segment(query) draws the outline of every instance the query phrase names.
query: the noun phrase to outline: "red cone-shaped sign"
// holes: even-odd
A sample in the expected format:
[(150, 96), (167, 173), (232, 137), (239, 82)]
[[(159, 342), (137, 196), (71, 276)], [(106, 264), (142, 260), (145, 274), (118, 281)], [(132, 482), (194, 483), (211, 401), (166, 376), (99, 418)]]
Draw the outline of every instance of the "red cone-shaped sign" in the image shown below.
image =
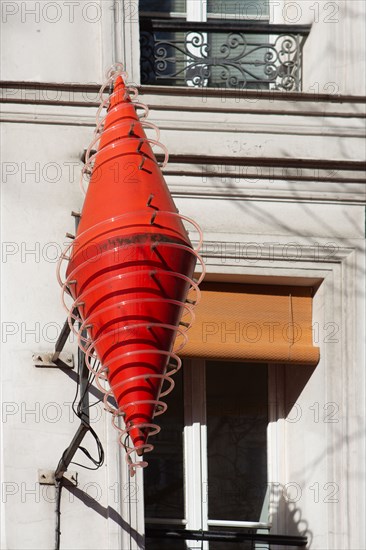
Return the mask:
[(187, 310), (186, 297), (190, 288), (197, 257), (168, 189), (150, 144), (156, 141), (147, 138), (144, 129), (147, 125), (137, 114), (136, 106), (142, 106), (133, 102), (121, 76), (116, 81), (99, 140), (99, 150), (94, 154), (90, 180), (75, 241), (72, 247), (66, 274), (67, 284), (88, 335), (87, 347), (90, 355), (97, 356), (102, 365), (118, 407), (119, 414), (124, 416), (126, 431), (139, 455), (143, 453), (152, 425), (152, 419), (159, 411), (159, 395), (175, 339), (186, 323), (180, 324), (183, 311)]

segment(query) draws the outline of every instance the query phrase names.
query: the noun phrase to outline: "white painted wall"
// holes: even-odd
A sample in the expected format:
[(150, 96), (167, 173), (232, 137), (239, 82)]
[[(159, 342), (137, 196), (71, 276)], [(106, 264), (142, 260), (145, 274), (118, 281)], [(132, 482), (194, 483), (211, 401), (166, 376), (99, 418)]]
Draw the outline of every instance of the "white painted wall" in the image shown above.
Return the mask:
[[(55, 259), (66, 241), (65, 230), (73, 233), (73, 220), (69, 213), (81, 203), (76, 181), (69, 174), (66, 162), (78, 160), (80, 143), (87, 137), (88, 129), (61, 127), (29, 125), (3, 125), (3, 163), (12, 162), (20, 169), (15, 176), (3, 182), (2, 195), (2, 339), (3, 459), (4, 474), (2, 489), (5, 514), (5, 548), (51, 548), (54, 540), (54, 488), (44, 489), (38, 485), (37, 468), (54, 469), (63, 451), (68, 445), (79, 423), (70, 410), (75, 391), (75, 381), (58, 369), (37, 369), (32, 366), (32, 353), (51, 351), (65, 319), (65, 312), (60, 303), (60, 290), (55, 275)], [(85, 514), (87, 508), (78, 498), (65, 491), (62, 503), (62, 537), (65, 547), (88, 548), (97, 541), (103, 548), (108, 546), (108, 505), (112, 503), (112, 493), (107, 490), (109, 458), (106, 465), (96, 473), (74, 467), (80, 474), (80, 489), (88, 489), (91, 496), (96, 496), (100, 513)], [(93, 424), (106, 445), (106, 416), (101, 405), (96, 405), (94, 419), (100, 419)], [(87, 447), (96, 454), (94, 442), (88, 437)], [(75, 353), (75, 345), (67, 344), (66, 349)], [(33, 176), (25, 171), (32, 168), (36, 169)]]
[(317, 0), (313, 2), (308, 0), (270, 0), (270, 13), (272, 22), (290, 24), (311, 24), (312, 28), (304, 49), (304, 71), (303, 92), (316, 94), (320, 93), (335, 94), (364, 95), (366, 87), (364, 64), (366, 49), (365, 39), (366, 27), (366, 4), (361, 0), (336, 0), (332, 1), (324, 0)]
[[(166, 177), (181, 212), (198, 220), (206, 234), (205, 252), (210, 278), (239, 281), (270, 277), (285, 280), (323, 280), (314, 300), (314, 323), (318, 323), (322, 360), (301, 392), (293, 384), (301, 385), (301, 374), (288, 367), (284, 373), (288, 401), (296, 394), (296, 404), (274, 429), (283, 445), (277, 467), (277, 482), (283, 485), (296, 482), (302, 491), (293, 508), (284, 498), (285, 522), (279, 517), (278, 532), (291, 528), (291, 510), (300, 528), (306, 522), (312, 550), (365, 549), (366, 542), (363, 524), (365, 509), (365, 356), (365, 249), (364, 175), (358, 166), (338, 168), (337, 161), (362, 162), (364, 155), (364, 105), (358, 101), (327, 102), (256, 98), (225, 98), (179, 93), (164, 96), (147, 87), (141, 99), (152, 107), (150, 118), (162, 129), (162, 140), (174, 155), (211, 155), (213, 164), (207, 168), (198, 161), (188, 164), (179, 158), (166, 168)], [(95, 107), (75, 105), (96, 100), (76, 90), (58, 94), (54, 105), (29, 103), (33, 99), (50, 99), (21, 88), (19, 92), (6, 90), (2, 112), (1, 271), (1, 321), (2, 457), (1, 546), (3, 550), (52, 548), (55, 522), (53, 488), (44, 493), (37, 483), (37, 468), (53, 469), (78, 426), (69, 414), (76, 383), (60, 370), (38, 370), (32, 366), (31, 353), (50, 350), (66, 316), (60, 304), (54, 261), (74, 224), (69, 212), (81, 208), (82, 198), (78, 185), (81, 153), (92, 137)], [(136, 51), (137, 25), (134, 20), (113, 22), (112, 2), (101, 2), (102, 18), (94, 23), (81, 17), (87, 1), (75, 3), (75, 21), (65, 20), (66, 2), (58, 2), (63, 15), (55, 24), (30, 14), (31, 5), (41, 2), (3, 2), (2, 6), (3, 36), (3, 80), (67, 83), (101, 82), (106, 66), (123, 51), (136, 81), (138, 58)], [(83, 502), (65, 490), (62, 502), (62, 548), (86, 550), (93, 548), (143, 548), (143, 544), (133, 530), (143, 534), (143, 495), (141, 477), (136, 480), (137, 502), (129, 496), (125, 469), (108, 416), (99, 408), (99, 420), (93, 424), (106, 449), (106, 465), (96, 473), (74, 467), (79, 473), (79, 490), (89, 493), (95, 500)], [(332, 92), (325, 85), (334, 81), (340, 94), (364, 95), (361, 67), (364, 30), (364, 2), (334, 2), (339, 19), (333, 23), (324, 19), (334, 17), (324, 2), (314, 3), (319, 9), (319, 22), (314, 24), (305, 49), (305, 92), (318, 82), (320, 92)], [(261, 158), (284, 159), (266, 179), (238, 168), (235, 161), (252, 155), (265, 174)], [(286, 159), (295, 157), (315, 161), (320, 169), (286, 169)], [(309, 12), (309, 2), (301, 2), (301, 22), (311, 22), (317, 12)], [(326, 422), (330, 403), (337, 404), (336, 422)], [(336, 323), (338, 342), (329, 341), (329, 323)], [(220, 156), (233, 157), (233, 165), (223, 169), (220, 165)], [(323, 160), (334, 162), (335, 171), (320, 167)], [(45, 18), (56, 17), (57, 8), (50, 6)], [(298, 255), (288, 254), (290, 244), (296, 244)], [(335, 495), (337, 502), (329, 502), (333, 488), (339, 488)], [(69, 343), (66, 350), (76, 352), (75, 343)], [(94, 17), (91, 5), (86, 12), (90, 20)], [(255, 256), (249, 242), (257, 245)]]
[[(2, 80), (79, 83), (101, 82), (106, 67), (116, 59), (124, 61), (133, 81), (138, 82), (139, 75), (138, 64), (138, 1), (134, 0), (125, 3), (120, 0), (85, 0), (44, 2), (37, 0), (5, 0), (1, 3), (2, 35)], [(270, 0), (270, 18), (273, 23), (300, 24), (313, 24), (304, 49), (304, 78), (303, 91), (315, 95), (320, 93), (364, 95), (366, 87), (364, 65), (365, 49), (366, 6), (364, 0), (335, 0), (331, 2), (324, 0), (309, 1), (305, 0)]]
[(3, 27), (2, 44), (2, 80), (18, 80), (42, 82), (100, 82), (102, 72), (100, 51), (101, 45), (101, 26), (102, 12), (101, 3), (84, 1), (80, 2), (59, 2), (19, 1), (3, 2), (1, 7)]

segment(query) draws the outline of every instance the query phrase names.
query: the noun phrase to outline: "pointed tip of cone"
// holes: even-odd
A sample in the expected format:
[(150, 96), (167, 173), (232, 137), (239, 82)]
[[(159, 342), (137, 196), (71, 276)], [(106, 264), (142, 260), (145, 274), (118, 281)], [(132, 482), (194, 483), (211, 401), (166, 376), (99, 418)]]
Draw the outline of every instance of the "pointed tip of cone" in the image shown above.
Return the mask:
[(109, 106), (110, 110), (118, 104), (124, 101), (130, 101), (129, 97), (126, 93), (126, 86), (122, 76), (118, 76), (115, 82), (113, 92), (111, 96), (110, 107)]
[(120, 75), (116, 78), (114, 86), (114, 90), (115, 92), (118, 88), (122, 88), (124, 89), (126, 88), (125, 83), (122, 76)]

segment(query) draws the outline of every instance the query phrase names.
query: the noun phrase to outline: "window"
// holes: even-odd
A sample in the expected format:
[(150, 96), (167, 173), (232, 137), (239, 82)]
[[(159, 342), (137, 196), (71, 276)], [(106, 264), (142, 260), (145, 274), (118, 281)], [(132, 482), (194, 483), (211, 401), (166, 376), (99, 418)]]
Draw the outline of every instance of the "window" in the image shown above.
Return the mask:
[[(278, 449), (284, 436), (285, 398), (289, 404), (297, 402), (295, 393), (286, 394), (285, 363), (290, 377), (305, 382), (319, 361), (319, 349), (313, 345), (312, 312), (314, 290), (310, 287), (278, 285), (263, 285), (216, 282), (203, 282), (201, 286), (201, 299), (195, 310), (195, 322), (190, 331), (189, 341), (180, 354), (185, 357), (183, 367), (176, 376), (176, 387), (167, 399), (168, 411), (161, 418), (162, 430), (155, 440), (156, 447), (149, 457), (149, 466), (144, 473), (146, 529), (154, 527), (210, 531), (220, 531), (233, 528), (242, 533), (250, 529), (252, 534), (264, 529), (267, 534), (272, 520), (276, 530), (283, 522), (279, 515), (284, 517), (279, 490), (284, 474), (280, 471)], [(147, 550), (156, 550), (162, 548), (183, 549), (226, 550), (227, 543), (214, 541), (185, 542), (171, 539), (155, 541), (147, 536)], [(241, 542), (235, 547), (243, 550), (267, 548), (263, 543)]]
[[(268, 394), (268, 364), (196, 360), (185, 360), (182, 370), (176, 375), (177, 386), (169, 398), (169, 409), (161, 419), (162, 430), (156, 440), (156, 447), (149, 459), (149, 465), (144, 474), (146, 524), (150, 526), (174, 526), (187, 529), (222, 530), (226, 527), (244, 529), (251, 525), (259, 529), (268, 523), (267, 472), (267, 431), (269, 419)], [(169, 549), (194, 549), (227, 550), (225, 542), (202, 542), (147, 539), (146, 550)], [(242, 550), (252, 548), (251, 543), (243, 543), (234, 546)], [(255, 548), (267, 548), (263, 544)]]
[(287, 90), (300, 89), (302, 37), (309, 33), (302, 27), (269, 25), (269, 0), (209, 0), (203, 2), (195, 0), (140, 0), (141, 84), (150, 84), (247, 89), (282, 89)]

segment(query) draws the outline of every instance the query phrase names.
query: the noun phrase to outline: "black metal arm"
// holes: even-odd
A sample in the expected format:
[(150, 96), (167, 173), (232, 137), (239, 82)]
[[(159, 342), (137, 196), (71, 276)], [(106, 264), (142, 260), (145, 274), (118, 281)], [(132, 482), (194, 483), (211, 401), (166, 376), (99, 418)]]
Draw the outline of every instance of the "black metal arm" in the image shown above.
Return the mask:
[(307, 537), (303, 536), (296, 536), (276, 535), (257, 533), (246, 533), (235, 531), (208, 531), (179, 529), (163, 528), (146, 528), (146, 538), (163, 538), (179, 540), (217, 541), (223, 541), (231, 543), (238, 543), (246, 541), (257, 542), (262, 542), (275, 545), (299, 547), (303, 547), (307, 545)]

